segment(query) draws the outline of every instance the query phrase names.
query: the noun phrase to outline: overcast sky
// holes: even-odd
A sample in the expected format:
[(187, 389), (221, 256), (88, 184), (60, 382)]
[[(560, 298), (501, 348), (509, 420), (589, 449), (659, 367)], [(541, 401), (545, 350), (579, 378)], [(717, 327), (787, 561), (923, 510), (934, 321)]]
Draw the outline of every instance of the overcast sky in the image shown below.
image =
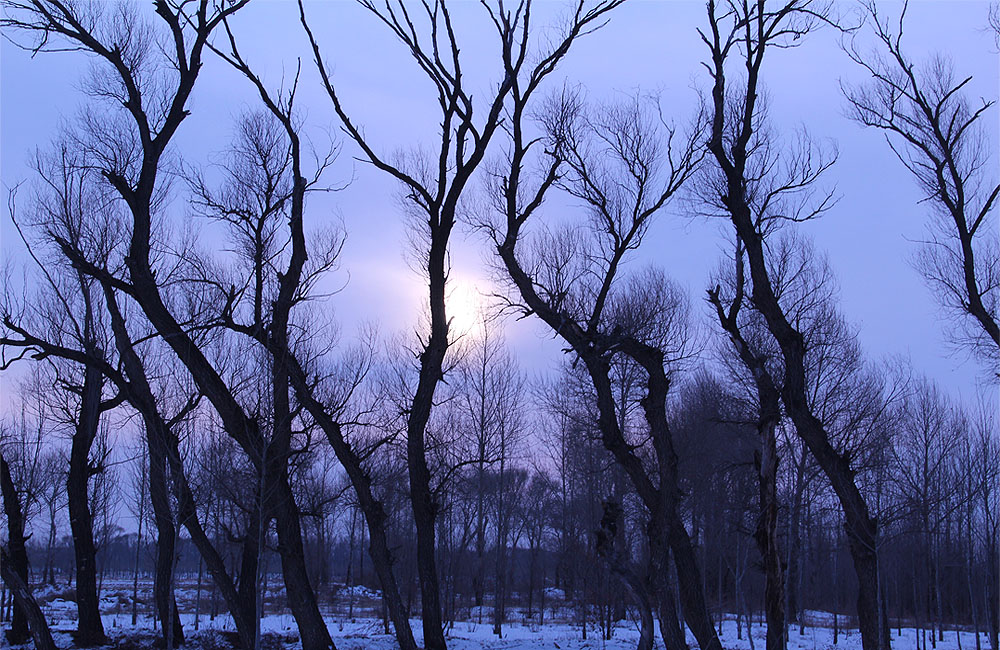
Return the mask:
[[(771, 53), (764, 72), (776, 127), (790, 131), (803, 126), (815, 137), (833, 140), (841, 156), (829, 177), (842, 199), (824, 219), (800, 227), (828, 257), (840, 283), (843, 313), (859, 328), (861, 340), (870, 356), (903, 355), (954, 394), (974, 395), (984, 374), (974, 361), (948, 348), (938, 305), (908, 262), (928, 220), (916, 187), (877, 133), (865, 130), (847, 119), (838, 80), (860, 80), (859, 72), (838, 47), (838, 36), (830, 29), (810, 37), (799, 49)], [(564, 79), (584, 85), (591, 100), (604, 101), (637, 91), (661, 93), (664, 110), (680, 122), (689, 118), (699, 90), (709, 83), (701, 62), (707, 53), (695, 30), (706, 22), (703, 2), (634, 0), (615, 12), (606, 28), (578, 43), (550, 87), (558, 87)], [(309, 218), (315, 224), (337, 217), (349, 230), (341, 278), (348, 286), (334, 301), (337, 317), (348, 334), (363, 322), (379, 321), (384, 332), (412, 328), (425, 296), (419, 278), (405, 263), (406, 229), (393, 183), (375, 169), (352, 160), (359, 152), (347, 144), (327, 180), (334, 183), (354, 178), (344, 191), (311, 200)], [(438, 124), (429, 87), (404, 50), (373, 17), (347, 1), (309, 3), (307, 8), (346, 108), (382, 153), (433, 143)], [(49, 145), (61, 122), (72, 118), (83, 101), (78, 82), (90, 63), (79, 54), (42, 54), (33, 59), (4, 40), (2, 44), (2, 179), (5, 189), (32, 177), (26, 162), (33, 149)], [(253, 1), (233, 23), (242, 51), (272, 87), (294, 74), (297, 57), (302, 57), (304, 70), (299, 99), (310, 137), (321, 145), (338, 127), (328, 102), (319, 89), (293, 2)], [(994, 35), (986, 30), (987, 2), (917, 2), (911, 4), (907, 26), (908, 50), (920, 61), (937, 51), (952, 57), (959, 75), (972, 75), (971, 96), (997, 99), (1000, 73)], [(711, 326), (703, 298), (709, 275), (726, 248), (722, 223), (689, 218), (674, 208), (661, 216), (644, 245), (646, 261), (654, 261), (689, 290), (696, 314)], [(190, 165), (205, 165), (232, 137), (234, 118), (254, 102), (246, 83), (210, 55), (190, 105), (193, 114), (183, 124), (175, 147)], [(461, 2), (453, 9), (472, 87), (486, 93), (497, 82), (496, 47), (477, 2)], [(465, 294), (490, 283), (481, 258), (489, 251), (475, 235), (462, 229), (453, 240), (454, 276)], [(553, 365), (562, 348), (533, 323), (517, 323), (508, 328), (527, 370), (538, 374)], [(22, 263), (22, 249), (5, 213), (0, 231), (4, 258)], [(535, 26), (556, 24), (564, 3), (546, 0), (538, 4)], [(986, 119), (990, 149), (998, 150), (998, 114), (994, 107)], [(900, 4), (884, 2), (881, 10), (896, 13)], [(185, 205), (178, 199), (172, 208), (182, 214)]]

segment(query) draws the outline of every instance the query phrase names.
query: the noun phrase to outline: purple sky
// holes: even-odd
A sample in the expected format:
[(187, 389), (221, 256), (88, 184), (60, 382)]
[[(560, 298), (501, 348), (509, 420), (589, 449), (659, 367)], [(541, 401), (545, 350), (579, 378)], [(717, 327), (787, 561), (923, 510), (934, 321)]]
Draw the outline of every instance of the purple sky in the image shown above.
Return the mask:
[[(828, 29), (810, 37), (801, 48), (772, 54), (764, 72), (776, 125), (790, 129), (804, 125), (814, 137), (836, 140), (841, 158), (829, 177), (842, 197), (837, 207), (820, 221), (800, 227), (828, 255), (841, 285), (842, 311), (860, 330), (861, 341), (871, 356), (902, 355), (953, 393), (971, 397), (983, 381), (980, 366), (946, 346), (938, 306), (907, 261), (924, 231), (927, 216), (916, 187), (877, 133), (863, 130), (846, 118), (838, 79), (859, 79), (859, 72), (838, 47), (838, 36)], [(660, 91), (666, 113), (684, 122), (708, 79), (700, 63), (706, 53), (694, 30), (705, 23), (703, 2), (637, 0), (616, 11), (608, 27), (578, 44), (550, 86), (558, 87), (561, 77), (584, 85), (593, 100), (609, 100), (621, 93)], [(333, 303), (346, 334), (363, 322), (378, 321), (383, 332), (412, 329), (425, 296), (419, 279), (404, 263), (405, 223), (399, 211), (395, 185), (375, 169), (351, 160), (358, 152), (345, 142), (344, 153), (327, 178), (332, 182), (356, 178), (345, 191), (312, 200), (309, 216), (316, 225), (332, 215), (344, 221), (349, 233), (342, 274), (351, 281)], [(437, 120), (427, 82), (419, 75), (405, 51), (374, 18), (350, 2), (314, 2), (306, 6), (346, 107), (381, 153), (433, 143)], [(31, 176), (25, 163), (34, 147), (47, 147), (63, 119), (71, 118), (83, 100), (78, 81), (90, 64), (77, 54), (42, 54), (33, 60), (4, 40), (2, 44), (2, 179), (5, 189)], [(296, 56), (303, 57), (303, 76), (298, 105), (304, 108), (307, 127), (319, 146), (338, 128), (328, 101), (320, 92), (292, 2), (253, 2), (233, 23), (244, 54), (272, 87), (294, 73)], [(971, 96), (997, 99), (1000, 70), (993, 34), (986, 30), (987, 2), (913, 2), (906, 30), (910, 52), (919, 60), (938, 50), (952, 56), (960, 75), (973, 74)], [(689, 290), (697, 316), (711, 326), (702, 296), (725, 245), (720, 223), (691, 219), (673, 209), (662, 215), (644, 245), (646, 260), (653, 260)], [(203, 164), (224, 147), (232, 134), (233, 118), (254, 101), (245, 81), (210, 56), (176, 144), (189, 164)], [(460, 2), (453, 11), (466, 59), (466, 76), (486, 92), (496, 82), (495, 45), (477, 3)], [(508, 328), (527, 370), (540, 373), (554, 364), (561, 348), (537, 324), (517, 323)], [(488, 251), (476, 236), (462, 229), (453, 240), (454, 277), (465, 287), (488, 285), (481, 257)], [(25, 255), (5, 215), (0, 229), (3, 257), (20, 264)], [(565, 4), (546, 0), (538, 4), (535, 26), (551, 25)], [(986, 119), (991, 148), (998, 150), (998, 111), (994, 107)], [(898, 3), (879, 3), (883, 11), (899, 11)]]

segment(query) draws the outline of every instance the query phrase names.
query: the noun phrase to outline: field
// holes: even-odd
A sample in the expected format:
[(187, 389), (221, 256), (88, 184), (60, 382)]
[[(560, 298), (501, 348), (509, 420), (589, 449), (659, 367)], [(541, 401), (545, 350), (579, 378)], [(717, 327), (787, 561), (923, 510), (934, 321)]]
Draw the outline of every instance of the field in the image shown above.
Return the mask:
[[(574, 611), (561, 597), (559, 590), (551, 589), (545, 623), (540, 625), (537, 616), (529, 621), (520, 610), (511, 611), (512, 620), (504, 625), (502, 639), (493, 634), (489, 611), (483, 612), (482, 621), (466, 620), (454, 622), (448, 632), (449, 649), (460, 650), (487, 648), (510, 650), (552, 649), (557, 650), (627, 650), (635, 647), (638, 636), (637, 626), (630, 620), (618, 621), (609, 640), (604, 638), (597, 624), (588, 625), (585, 639), (582, 626), (574, 622)], [(381, 619), (376, 616), (378, 593), (363, 587), (346, 588), (336, 584), (320, 596), (332, 637), (339, 650), (390, 650), (396, 647), (394, 636), (386, 633)], [(101, 608), (106, 632), (111, 640), (111, 650), (153, 647), (157, 637), (148, 602), (138, 603), (136, 626), (131, 625), (132, 601), (132, 583), (123, 579), (106, 581), (102, 593)], [(211, 618), (211, 593), (203, 584), (199, 608), (196, 582), (184, 578), (177, 588), (178, 603), (187, 636), (186, 648), (213, 650), (231, 647), (227, 640), (233, 629), (232, 620), (224, 613)], [(838, 638), (834, 645), (833, 616), (828, 612), (807, 611), (805, 618), (807, 624), (800, 634), (799, 626), (791, 627), (789, 650), (861, 650), (860, 637), (848, 617), (841, 617)], [(262, 627), (264, 634), (263, 646), (270, 650), (295, 650), (299, 646), (294, 618), (284, 610), (280, 589), (268, 590)], [(71, 633), (75, 626), (75, 604), (72, 600), (72, 589), (46, 587), (35, 590), (49, 621), (58, 646), (62, 648), (72, 648)], [(751, 628), (752, 642), (744, 624), (738, 625), (734, 615), (725, 616), (721, 637), (725, 650), (762, 650), (765, 645), (765, 630), (756, 614)], [(937, 650), (958, 650), (976, 648), (973, 632), (951, 630), (937, 645)], [(902, 650), (917, 648), (917, 632), (912, 628), (893, 628), (893, 647)], [(422, 637), (419, 619), (412, 619), (413, 629), (419, 643)], [(150, 584), (140, 582), (140, 596), (150, 593)], [(688, 634), (689, 645), (695, 647), (695, 640)], [(352, 598), (355, 617), (350, 616)], [(467, 612), (475, 619), (478, 611)]]

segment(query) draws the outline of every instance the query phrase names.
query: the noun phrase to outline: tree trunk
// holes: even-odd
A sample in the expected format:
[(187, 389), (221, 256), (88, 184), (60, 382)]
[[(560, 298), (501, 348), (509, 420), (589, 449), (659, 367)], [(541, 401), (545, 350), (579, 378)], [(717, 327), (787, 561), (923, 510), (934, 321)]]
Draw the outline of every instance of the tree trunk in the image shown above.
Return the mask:
[[(672, 551), (680, 586), (681, 602), (684, 619), (703, 650), (721, 650), (721, 644), (713, 627), (704, 593), (701, 575), (690, 538), (679, 513), (680, 492), (677, 473), (677, 458), (666, 414), (666, 399), (670, 384), (666, 376), (662, 351), (631, 341), (621, 343), (623, 351), (641, 365), (647, 374), (647, 393), (640, 401), (652, 438), (658, 464), (659, 485), (653, 483), (617, 427), (615, 406), (610, 387), (608, 362), (591, 354), (584, 357), (598, 396), (599, 421), (604, 445), (616, 458), (630, 479), (654, 520), (661, 512), (665, 523), (649, 531), (666, 537), (665, 541)], [(651, 548), (664, 541), (650, 539)]]
[[(440, 611), (440, 593), (435, 554), (435, 520), (437, 508), (429, 489), (429, 473), (425, 462), (416, 461), (411, 466), (411, 497), (417, 534), (417, 565), (420, 587), (425, 649), (430, 650), (442, 650), (446, 649)], [(415, 456), (423, 456), (422, 435), (419, 442), (420, 450), (411, 452)]]
[(763, 560), (765, 575), (765, 614), (767, 622), (766, 643), (766, 650), (784, 650), (786, 646), (785, 602), (783, 591), (784, 581), (777, 535), (778, 520), (777, 471), (777, 454), (775, 434), (776, 421), (764, 423), (761, 431), (762, 453), (755, 459), (759, 474), (760, 510), (757, 527), (754, 535)]
[[(238, 586), (229, 574), (224, 560), (212, 543), (197, 518), (193, 496), (184, 476), (176, 446), (176, 439), (172, 439), (169, 460), (173, 477), (173, 482), (178, 491), (178, 518), (190, 535), (192, 542), (198, 551), (213, 581), (213, 617), (214, 615), (216, 588), (220, 591), (233, 619), (241, 644), (246, 648), (252, 648), (254, 643), (253, 626), (253, 617), (256, 607), (256, 592), (251, 589), (249, 594), (241, 590), (244, 584), (243, 577), (256, 575), (256, 543), (244, 544), (241, 567), (250, 567), (250, 573), (246, 574), (241, 573)], [(255, 524), (257, 513), (252, 513), (251, 525)], [(247, 554), (251, 555), (253, 560), (247, 560)], [(253, 585), (253, 578), (247, 580)]]
[[(139, 509), (134, 567), (132, 598), (131, 625), (136, 627), (137, 621), (138, 584), (141, 553), (143, 524), (145, 517), (144, 507), (145, 501), (145, 491), (146, 481), (142, 479), (140, 484)], [(146, 471), (145, 467), (140, 471)]]
[[(254, 600), (239, 592), (228, 573), (223, 559), (207, 536), (199, 520), (193, 494), (188, 483), (181, 458), (178, 439), (159, 410), (143, 365), (133, 346), (122, 314), (118, 306), (114, 292), (109, 286), (103, 286), (117, 348), (129, 380), (128, 385), (118, 387), (126, 391), (127, 400), (142, 416), (146, 434), (146, 441), (151, 471), (154, 466), (160, 468), (156, 499), (152, 498), (153, 478), (151, 474), (150, 481), (151, 498), (157, 522), (170, 519), (170, 508), (166, 477), (168, 471), (177, 502), (177, 521), (187, 529), (194, 544), (228, 606), (242, 644), (247, 648), (252, 648), (254, 639), (251, 625)], [(157, 571), (161, 571), (158, 548)], [(179, 615), (174, 622), (179, 626)], [(256, 564), (251, 571), (256, 572)]]
[(432, 219), (431, 239), (427, 259), (429, 286), (430, 333), (420, 357), (419, 377), (407, 423), (407, 460), (410, 494), (417, 539), (417, 564), (420, 586), (424, 642), (426, 650), (445, 650), (446, 646), (442, 625), (439, 580), (435, 552), (436, 518), (439, 507), (430, 486), (430, 471), (426, 459), (425, 432), (431, 413), (436, 387), (442, 376), (443, 363), (448, 347), (448, 322), (446, 313), (447, 245), (454, 218), (453, 211)]
[(18, 572), (13, 559), (8, 553), (6, 548), (0, 546), (0, 576), (11, 591), (15, 606), (15, 611), (22, 611), (30, 631), (30, 636), (34, 642), (36, 650), (56, 650), (46, 619), (37, 604), (29, 587)]
[(602, 350), (607, 340), (598, 345), (590, 331), (537, 294), (535, 279), (522, 268), (516, 257), (517, 228), (511, 225), (517, 221), (511, 213), (505, 238), (497, 247), (498, 253), (526, 305), (571, 346), (584, 362), (596, 393), (596, 403), (602, 442), (626, 475), (652, 518), (663, 518), (663, 524), (652, 531), (665, 537), (648, 540), (652, 549), (655, 545), (670, 546), (677, 571), (684, 617), (703, 650), (721, 650), (721, 645), (711, 623), (700, 573), (689, 536), (679, 513), (681, 495), (677, 476), (677, 459), (666, 414), (666, 399), (670, 385), (664, 366), (666, 357), (663, 351), (631, 337), (616, 337), (615, 347), (642, 367), (647, 376), (646, 394), (640, 401), (649, 429), (657, 465), (653, 477), (625, 438), (618, 424), (615, 400), (610, 380), (610, 360)]
[(889, 634), (882, 627), (877, 559), (878, 523), (870, 514), (869, 508), (854, 479), (855, 475), (848, 456), (840, 454), (832, 445), (822, 422), (813, 415), (807, 399), (805, 375), (805, 347), (802, 335), (790, 326), (772, 289), (766, 268), (762, 242), (752, 223), (748, 206), (737, 202), (744, 200), (736, 179), (737, 187), (732, 187), (734, 180), (730, 178), (731, 196), (740, 198), (731, 200), (730, 208), (740, 236), (746, 246), (751, 271), (754, 304), (764, 317), (772, 334), (780, 345), (785, 362), (785, 377), (781, 393), (782, 399), (798, 433), (831, 483), (845, 515), (845, 526), (858, 583), (857, 611), (864, 650), (887, 650), (883, 645)]
[(274, 510), (277, 527), (279, 553), (281, 558), (282, 570), (288, 603), (299, 629), (303, 650), (326, 650), (334, 647), (325, 623), (319, 610), (314, 591), (310, 584), (305, 559), (298, 510), (286, 473), (279, 477), (277, 488), (278, 502)]
[(758, 75), (767, 37), (761, 34), (755, 59), (747, 59), (746, 94), (741, 116), (734, 118), (743, 121), (734, 144), (726, 145), (727, 93), (724, 65), (726, 56), (717, 40), (714, 46), (712, 72), (714, 80), (712, 98), (714, 112), (708, 148), (725, 178), (726, 186), (720, 197), (744, 246), (749, 264), (753, 305), (763, 317), (771, 334), (781, 350), (785, 370), (781, 390), (782, 401), (798, 433), (831, 483), (844, 512), (850, 548), (858, 581), (857, 611), (864, 650), (888, 650), (883, 646), (888, 636), (881, 628), (880, 603), (877, 554), (878, 527), (858, 486), (849, 456), (841, 454), (833, 445), (823, 424), (813, 413), (809, 402), (806, 378), (806, 348), (803, 336), (789, 321), (778, 299), (768, 269), (763, 236), (752, 212), (747, 193), (747, 144), (751, 135), (749, 126), (757, 117), (757, 89)]
[(90, 451), (99, 427), (102, 385), (102, 376), (96, 368), (89, 366), (85, 368), (79, 416), (72, 440), (68, 481), (68, 504), (76, 567), (76, 591), (78, 615), (78, 626), (74, 641), (81, 646), (92, 646), (107, 643), (99, 610), (99, 600), (97, 591), (96, 552), (93, 533), (93, 522), (88, 500), (88, 482), (93, 473), (100, 470), (91, 467), (89, 460)]
[(362, 466), (361, 461), (344, 437), (338, 423), (330, 417), (325, 408), (314, 396), (305, 372), (292, 356), (287, 355), (280, 358), (287, 361), (291, 383), (299, 400), (324, 432), (339, 461), (350, 479), (368, 527), (369, 537), (369, 554), (379, 580), (389, 617), (392, 621), (401, 650), (416, 650), (417, 646), (410, 626), (407, 609), (402, 598), (393, 570), (394, 559), (388, 544), (387, 517), (383, 504), (375, 496), (371, 487), (371, 479), (367, 470)]
[(1000, 599), (1000, 571), (998, 571), (1000, 548), (997, 543), (996, 531), (991, 531), (989, 540), (986, 546), (987, 568), (985, 579), (986, 613), (990, 643), (992, 650), (1000, 650)]
[(647, 534), (650, 541), (650, 570), (649, 583), (656, 605), (661, 637), (666, 650), (687, 650), (687, 645), (683, 630), (677, 616), (677, 604), (674, 598), (669, 579), (670, 548), (665, 542), (666, 534), (658, 529), (664, 525), (657, 517), (652, 517), (647, 525), (650, 529)]
[[(28, 557), (26, 551), (24, 531), (24, 519), (19, 497), (11, 475), (9, 466), (4, 458), (0, 455), (0, 487), (2, 491), (4, 510), (8, 525), (8, 548), (5, 552), (4, 564), (5, 570), (16, 576), (30, 598)], [(24, 644), (31, 636), (29, 629), (29, 613), (24, 604), (23, 593), (21, 598), (16, 597), (16, 587), (5, 577), (5, 581), (15, 595), (13, 607), (13, 617), (11, 629), (7, 632), (7, 639), (11, 645)]]
[[(310, 583), (305, 559), (299, 510), (290, 484), (288, 467), (292, 435), (292, 420), (289, 367), (286, 363), (272, 361), (271, 376), (273, 422), (273, 434), (270, 443), (264, 443), (260, 466), (265, 493), (261, 500), (272, 505), (263, 509), (266, 514), (261, 518), (262, 531), (266, 530), (272, 514), (277, 524), (278, 549), (281, 561), (287, 600), (299, 629), (303, 650), (327, 650), (334, 645), (318, 607), (314, 591)], [(280, 342), (282, 349), (287, 349), (287, 327), (288, 307), (279, 309), (280, 298), (274, 310), (272, 333)], [(282, 294), (286, 293), (287, 288), (282, 279)], [(297, 188), (303, 180), (296, 179)], [(296, 202), (302, 198), (296, 195)]]
[(754, 536), (763, 561), (765, 576), (765, 613), (767, 620), (767, 650), (785, 650), (786, 635), (784, 581), (777, 535), (778, 519), (777, 475), (778, 461), (776, 439), (776, 430), (781, 418), (779, 391), (762, 358), (752, 349), (743, 336), (737, 318), (745, 291), (744, 286), (745, 279), (741, 247), (737, 245), (736, 296), (727, 314), (719, 297), (719, 289), (709, 292), (710, 301), (714, 304), (722, 327), (730, 336), (742, 363), (754, 378), (758, 402), (758, 432), (761, 448), (753, 457), (758, 476), (759, 496), (759, 514)]
[(154, 581), (154, 601), (163, 640), (169, 650), (178, 645), (183, 644), (183, 628), (177, 615), (173, 595), (173, 578), (176, 549), (177, 530), (174, 523), (168, 490), (166, 475), (166, 462), (160, 445), (153, 445), (149, 455), (150, 461), (149, 484), (151, 501), (157, 535)]

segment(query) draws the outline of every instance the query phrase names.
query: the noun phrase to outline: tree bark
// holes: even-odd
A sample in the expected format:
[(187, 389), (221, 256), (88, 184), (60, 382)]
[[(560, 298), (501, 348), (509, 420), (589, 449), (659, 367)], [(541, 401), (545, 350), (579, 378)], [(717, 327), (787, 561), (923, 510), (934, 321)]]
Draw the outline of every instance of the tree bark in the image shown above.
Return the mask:
[(760, 507), (759, 519), (754, 536), (763, 559), (765, 574), (765, 614), (767, 622), (766, 643), (767, 650), (784, 650), (786, 646), (786, 630), (783, 587), (784, 581), (777, 535), (778, 519), (777, 474), (777, 453), (775, 435), (776, 421), (762, 422), (761, 431), (762, 452), (756, 460), (759, 475)]
[(326, 650), (334, 647), (325, 623), (319, 610), (314, 591), (311, 586), (306, 565), (298, 509), (285, 471), (278, 479), (277, 494), (279, 498), (274, 510), (278, 537), (278, 548), (282, 566), (282, 572), (289, 606), (297, 623), (300, 633), (303, 650)]
[(664, 365), (664, 356), (662, 351), (629, 339), (621, 344), (623, 351), (640, 364), (647, 373), (647, 393), (640, 401), (652, 438), (658, 465), (659, 482), (658, 489), (648, 495), (647, 506), (654, 515), (659, 512), (665, 516), (667, 538), (672, 552), (680, 586), (682, 612), (686, 622), (703, 650), (721, 650), (721, 644), (713, 626), (704, 594), (703, 583), (691, 540), (680, 514), (680, 493), (676, 453), (667, 417), (666, 400), (670, 385)]
[[(5, 547), (0, 547), (0, 576), (11, 591), (16, 611), (22, 611), (30, 631), (30, 635), (34, 642), (36, 650), (56, 650), (47, 622), (27, 584), (19, 573), (15, 562)], [(16, 642), (11, 640), (8, 634), (8, 639), (12, 644), (23, 643), (26, 639)]]
[(388, 543), (387, 516), (382, 502), (375, 497), (370, 476), (362, 465), (361, 460), (344, 436), (340, 426), (315, 397), (302, 367), (292, 355), (276, 355), (279, 360), (288, 365), (290, 381), (298, 399), (323, 431), (352, 484), (369, 531), (369, 554), (381, 585), (385, 605), (396, 632), (397, 641), (401, 650), (416, 650), (417, 646), (410, 626), (407, 608), (402, 598), (393, 570), (394, 558)]
[[(24, 519), (20, 500), (7, 461), (0, 454), (0, 488), (2, 492), (4, 508), (8, 526), (8, 545), (4, 557), (5, 570), (17, 576), (30, 597), (28, 556), (26, 550), (24, 531)], [(7, 641), (13, 645), (24, 644), (31, 636), (29, 629), (28, 612), (22, 604), (24, 597), (14, 599), (13, 613), (11, 629), (7, 633)], [(16, 587), (7, 580), (7, 582), (16, 597)]]
[(649, 582), (660, 625), (660, 634), (666, 650), (688, 650), (683, 628), (677, 616), (678, 609), (669, 580), (670, 549), (666, 541), (666, 535), (661, 529), (664, 525), (663, 518), (653, 515), (647, 525), (647, 535), (650, 547), (650, 571)]
[[(326, 650), (335, 647), (318, 607), (314, 591), (310, 583), (303, 545), (299, 510), (289, 480), (289, 456), (291, 451), (292, 425), (289, 370), (285, 363), (272, 363), (272, 382), (274, 429), (272, 440), (265, 446), (265, 457), (260, 459), (266, 492), (262, 500), (270, 504), (262, 518), (262, 525), (265, 531), (273, 513), (277, 526), (278, 546), (288, 603), (299, 629), (303, 650)], [(275, 308), (271, 330), (284, 349), (288, 347), (286, 338), (288, 309), (280, 310)], [(281, 303), (280, 297), (275, 306)]]
[[(156, 451), (149, 454), (150, 462), (149, 484), (151, 501), (157, 535), (154, 581), (154, 600), (163, 640), (168, 649), (184, 643), (183, 628), (174, 602), (173, 583), (177, 534), (170, 503), (166, 472), (166, 460), (156, 444)], [(173, 631), (168, 633), (169, 625), (173, 625)]]
[(369, 554), (380, 583), (387, 611), (395, 629), (397, 640), (401, 650), (416, 650), (417, 646), (410, 625), (407, 609), (400, 593), (393, 569), (395, 561), (388, 543), (387, 516), (383, 504), (375, 497), (371, 483), (371, 477), (361, 464), (361, 460), (344, 437), (339, 425), (314, 396), (307, 380), (305, 373), (293, 357), (284, 357), (289, 365), (291, 382), (299, 400), (326, 435), (327, 439), (348, 475), (358, 499), (358, 504), (365, 518), (369, 533)]
[(430, 472), (426, 458), (425, 430), (430, 417), (436, 386), (441, 379), (444, 358), (448, 348), (448, 324), (445, 305), (447, 254), (448, 239), (455, 215), (451, 211), (445, 215), (437, 215), (431, 219), (432, 227), (431, 242), (427, 266), (429, 277), (429, 302), (431, 318), (431, 331), (421, 355), (418, 382), (407, 421), (407, 460), (411, 503), (417, 535), (417, 564), (421, 595), (422, 620), (425, 649), (430, 650), (446, 650), (441, 613), (439, 580), (435, 551), (436, 519), (439, 507), (430, 487)]
[(80, 411), (72, 440), (68, 481), (68, 504), (76, 567), (76, 594), (78, 614), (78, 625), (75, 641), (80, 646), (92, 646), (107, 643), (99, 610), (99, 600), (97, 590), (96, 559), (92, 515), (88, 501), (88, 485), (90, 477), (101, 468), (91, 467), (89, 455), (98, 430), (101, 408), (102, 377), (100, 371), (88, 365), (84, 370), (84, 382), (81, 393)]

